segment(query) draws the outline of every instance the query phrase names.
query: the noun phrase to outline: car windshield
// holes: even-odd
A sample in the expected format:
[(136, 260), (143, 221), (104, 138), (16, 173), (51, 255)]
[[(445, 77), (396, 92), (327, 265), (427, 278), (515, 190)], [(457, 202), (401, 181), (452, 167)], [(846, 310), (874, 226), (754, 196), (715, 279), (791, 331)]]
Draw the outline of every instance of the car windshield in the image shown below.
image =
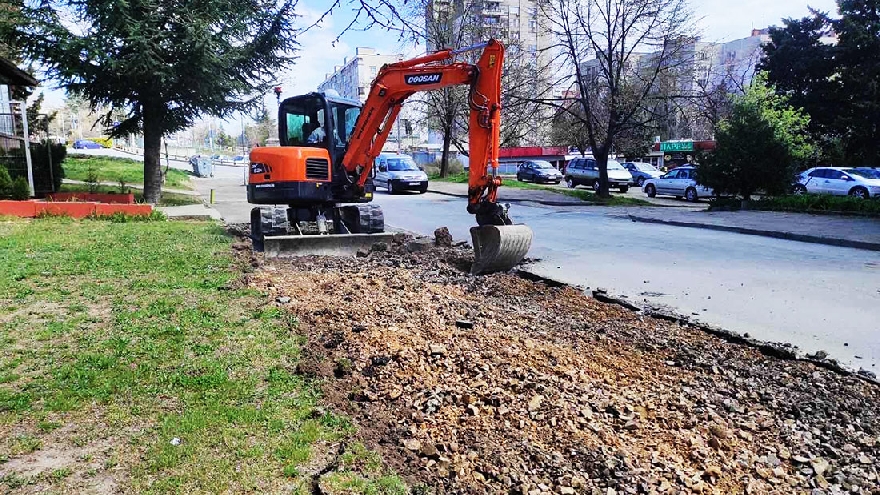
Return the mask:
[(640, 171), (647, 172), (656, 171), (656, 168), (649, 164), (643, 163), (636, 163), (635, 165), (638, 170)]
[(609, 159), (607, 163), (607, 169), (610, 170), (624, 170), (623, 166), (618, 162), (619, 161)]
[(533, 161), (534, 168), (539, 169), (552, 169), (554, 168), (549, 162), (543, 161)]
[(412, 159), (407, 157), (395, 157), (393, 158), (389, 158), (385, 160), (386, 162), (388, 171), (419, 171), (418, 167)]
[(880, 179), (880, 171), (876, 170), (866, 169), (849, 169), (844, 172), (864, 178), (869, 179)]

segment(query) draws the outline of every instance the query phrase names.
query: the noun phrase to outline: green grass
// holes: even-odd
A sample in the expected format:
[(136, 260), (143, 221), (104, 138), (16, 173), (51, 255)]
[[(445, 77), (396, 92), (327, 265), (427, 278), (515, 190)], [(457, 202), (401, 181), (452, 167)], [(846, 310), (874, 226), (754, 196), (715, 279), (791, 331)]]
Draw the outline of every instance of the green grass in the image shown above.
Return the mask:
[[(144, 184), (143, 162), (125, 158), (88, 156), (84, 155), (69, 155), (63, 163), (65, 178), (75, 180), (84, 181), (88, 180), (89, 166), (95, 171), (99, 182), (110, 182), (116, 184), (122, 179), (127, 184), (136, 184), (140, 185)], [(173, 189), (184, 189), (189, 190), (193, 189), (189, 174), (182, 170), (169, 168), (167, 173), (165, 187)]]
[[(602, 198), (590, 191), (579, 189), (567, 189), (517, 181), (516, 179), (508, 178), (503, 181), (502, 187), (506, 187), (529, 190), (541, 190), (576, 198), (591, 204), (609, 206), (651, 206), (650, 202), (636, 198), (621, 196), (612, 196), (608, 198)], [(437, 176), (432, 176), (429, 180), (454, 183), (468, 183), (468, 178), (467, 174), (458, 174), (441, 179)]]
[[(752, 210), (810, 213), (846, 214), (854, 214), (870, 216), (880, 216), (880, 199), (862, 199), (846, 196), (836, 196), (825, 194), (820, 195), (807, 194), (803, 195), (792, 195), (776, 197), (767, 197), (750, 201), (748, 207)], [(719, 198), (711, 202), (709, 210), (737, 210), (741, 208), (741, 199)]]
[[(43, 452), (63, 452), (73, 460), (29, 478), (12, 472), (0, 478), (0, 492), (46, 483), (63, 492), (81, 491), (83, 480), (113, 479), (125, 493), (236, 492), (277, 492), (299, 482), (297, 467), (308, 461), (315, 442), (337, 442), (353, 432), (348, 419), (316, 410), (319, 389), (294, 372), (304, 341), (294, 316), (267, 303), (266, 295), (233, 284), (240, 275), (230, 247), (232, 240), (215, 223), (154, 221), (134, 223), (46, 218), (0, 222), (0, 303), (0, 375), (6, 378), (0, 384), (0, 464), (27, 455), (39, 457)], [(384, 493), (371, 487), (399, 486), (399, 479), (385, 475), (374, 457), (359, 451), (353, 457), (372, 459), (362, 470), (355, 461), (343, 460), (343, 467), (362, 480), (362, 493)]]
[[(157, 206), (178, 206), (192, 204), (199, 204), (203, 201), (197, 196), (167, 192), (163, 191), (161, 199)], [(88, 186), (84, 184), (61, 184), (60, 192), (88, 192)], [(119, 193), (119, 189), (111, 186), (97, 186), (97, 192), (102, 193)], [(143, 190), (131, 189), (131, 191), (134, 195), (136, 202), (143, 203)]]

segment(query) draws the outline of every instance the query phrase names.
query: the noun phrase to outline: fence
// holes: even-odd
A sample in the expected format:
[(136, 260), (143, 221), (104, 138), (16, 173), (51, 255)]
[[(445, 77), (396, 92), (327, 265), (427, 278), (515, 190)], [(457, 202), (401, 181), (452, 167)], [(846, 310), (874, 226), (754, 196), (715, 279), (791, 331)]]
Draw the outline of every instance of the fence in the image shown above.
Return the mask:
[(30, 186), (32, 197), (34, 193), (34, 180), (28, 138), (27, 120), (24, 103), (16, 101), (2, 101), (0, 105), (0, 164), (6, 169), (13, 180), (22, 176), (26, 178)]

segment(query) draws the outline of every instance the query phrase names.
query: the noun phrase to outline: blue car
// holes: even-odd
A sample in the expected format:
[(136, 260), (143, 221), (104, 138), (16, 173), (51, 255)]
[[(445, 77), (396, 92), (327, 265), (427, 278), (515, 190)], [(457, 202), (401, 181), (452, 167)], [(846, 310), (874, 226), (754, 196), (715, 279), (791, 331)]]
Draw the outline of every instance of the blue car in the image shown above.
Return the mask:
[(81, 140), (76, 140), (73, 144), (73, 149), (101, 149), (102, 147), (101, 145), (93, 141), (88, 140), (84, 139), (79, 139)]

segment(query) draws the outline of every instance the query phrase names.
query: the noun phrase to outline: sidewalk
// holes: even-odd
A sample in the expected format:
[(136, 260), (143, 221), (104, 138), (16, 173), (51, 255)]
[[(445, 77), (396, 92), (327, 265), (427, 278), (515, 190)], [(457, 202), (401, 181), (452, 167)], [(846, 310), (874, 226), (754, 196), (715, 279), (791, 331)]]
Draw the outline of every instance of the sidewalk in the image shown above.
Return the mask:
[[(531, 202), (551, 206), (598, 206), (596, 204), (563, 194), (564, 185), (560, 186), (547, 185), (548, 189), (525, 189), (513, 187), (505, 187), (503, 183), (499, 191), (499, 202)], [(428, 191), (432, 193), (467, 198), (467, 183), (444, 182), (435, 180), (429, 182)], [(658, 207), (689, 209), (706, 209), (706, 203), (699, 203), (695, 204), (661, 198), (648, 198), (639, 192), (637, 198)], [(506, 181), (515, 181), (515, 179), (505, 178)], [(551, 190), (555, 187), (558, 191)]]
[(629, 218), (635, 222), (655, 223), (676, 226), (735, 232), (743, 234), (764, 236), (797, 241), (880, 251), (880, 219), (794, 213), (759, 211), (688, 211), (640, 209), (629, 214)]
[[(504, 188), (503, 185), (499, 192), (498, 202), (533, 202), (543, 204), (550, 206), (581, 206), (587, 204), (579, 199), (548, 191), (538, 190), (519, 189), (510, 187)], [(428, 191), (433, 193), (464, 198), (468, 197), (467, 190), (469, 186), (465, 183), (457, 183), (434, 181), (429, 181)]]

